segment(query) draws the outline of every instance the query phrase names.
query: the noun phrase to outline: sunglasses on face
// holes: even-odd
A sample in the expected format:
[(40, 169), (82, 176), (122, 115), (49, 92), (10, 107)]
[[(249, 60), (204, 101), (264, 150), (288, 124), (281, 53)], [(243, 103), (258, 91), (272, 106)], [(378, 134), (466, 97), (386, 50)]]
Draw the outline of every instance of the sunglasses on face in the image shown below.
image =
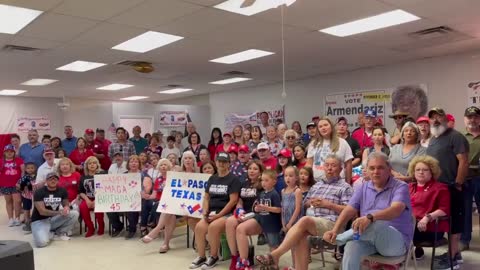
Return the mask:
[(295, 137), (293, 136), (287, 136), (286, 139), (291, 140), (295, 139)]

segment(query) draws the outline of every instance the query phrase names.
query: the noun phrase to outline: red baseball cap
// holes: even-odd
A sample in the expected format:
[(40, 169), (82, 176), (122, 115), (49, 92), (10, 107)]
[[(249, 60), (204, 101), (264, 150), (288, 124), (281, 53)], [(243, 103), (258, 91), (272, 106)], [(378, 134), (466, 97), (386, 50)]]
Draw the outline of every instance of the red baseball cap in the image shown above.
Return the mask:
[(94, 134), (94, 130), (92, 129), (86, 129), (85, 132), (85, 134)]
[(451, 122), (449, 121), (455, 122), (455, 119), (453, 115), (451, 114), (447, 114), (446, 117), (449, 122)]
[(228, 152), (228, 153), (232, 153), (233, 152), (237, 154), (238, 154), (239, 149), (238, 149), (237, 145), (233, 144), (229, 147)]
[(292, 156), (292, 154), (290, 150), (285, 148), (283, 149), (279, 152), (278, 156), (282, 156), (286, 158), (291, 158)]
[(246, 145), (241, 145), (238, 149), (239, 153), (240, 151), (244, 152), (249, 153), (250, 151), (248, 146)]
[(312, 121), (320, 119), (320, 116), (313, 116), (312, 119)]
[(422, 122), (428, 122), (429, 124), (429, 118), (426, 116), (421, 116), (416, 120), (416, 124), (418, 124)]
[(232, 137), (231, 133), (227, 132), (226, 131), (223, 135), (223, 137), (228, 136)]

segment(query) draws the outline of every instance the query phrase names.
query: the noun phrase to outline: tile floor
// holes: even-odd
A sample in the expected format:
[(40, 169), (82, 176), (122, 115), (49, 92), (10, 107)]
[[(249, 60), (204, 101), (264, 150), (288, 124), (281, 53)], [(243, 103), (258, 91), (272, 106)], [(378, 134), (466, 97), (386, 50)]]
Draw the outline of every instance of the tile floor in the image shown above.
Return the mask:
[[(56, 241), (46, 248), (34, 249), (36, 270), (80, 270), (113, 269), (117, 270), (146, 269), (169, 267), (176, 269), (187, 269), (191, 261), (195, 256), (194, 250), (186, 248), (185, 227), (178, 228), (175, 233), (177, 237), (171, 243), (171, 250), (166, 254), (158, 254), (161, 239), (146, 245), (137, 240), (126, 240), (122, 237), (112, 239), (107, 235), (101, 237), (97, 236), (87, 239), (82, 236), (78, 235), (79, 231), (78, 226), (75, 231), (76, 235), (69, 241)], [(471, 250), (462, 253), (465, 261), (461, 269), (480, 269), (480, 248), (478, 220), (478, 216), (474, 215), (474, 240), (471, 246)], [(23, 234), (21, 227), (8, 228), (4, 209), (4, 200), (0, 198), (0, 240), (18, 240), (32, 242), (32, 236)], [(331, 270), (340, 268), (330, 254), (326, 254), (326, 267), (322, 268), (319, 254), (314, 257), (309, 269), (326, 269)], [(417, 263), (420, 269), (429, 269), (430, 249), (426, 249), (426, 259)], [(284, 267), (289, 264), (291, 254), (285, 254), (282, 258), (281, 262)], [(215, 267), (219, 269), (228, 269), (229, 260)], [(256, 253), (265, 252), (266, 246), (256, 247)], [(408, 268), (413, 270), (413, 264)], [(445, 248), (438, 251), (444, 252)]]

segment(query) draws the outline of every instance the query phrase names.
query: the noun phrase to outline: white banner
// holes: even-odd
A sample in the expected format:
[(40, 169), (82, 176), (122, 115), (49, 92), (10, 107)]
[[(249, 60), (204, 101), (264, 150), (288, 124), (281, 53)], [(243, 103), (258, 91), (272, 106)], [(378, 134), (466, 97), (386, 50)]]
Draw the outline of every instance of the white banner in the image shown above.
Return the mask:
[(187, 120), (187, 116), (185, 111), (160, 111), (159, 114), (160, 124), (159, 122), (160, 127), (168, 127), (181, 126), (185, 126)]
[(468, 86), (467, 93), (467, 105), (468, 107), (473, 106), (479, 107), (480, 105), (480, 81), (476, 81), (478, 82), (471, 82), (466, 86)]
[(32, 129), (48, 131), (52, 129), (51, 128), (50, 119), (47, 117), (18, 117), (17, 120), (17, 131), (20, 132), (27, 132)]
[(208, 174), (175, 172), (170, 171), (167, 174), (167, 178), (157, 212), (173, 214), (183, 216), (188, 216), (197, 218), (201, 218), (203, 213), (203, 200), (205, 192), (205, 187), (210, 175)]
[(110, 174), (96, 175), (94, 176), (95, 188), (95, 212), (137, 212), (141, 210), (141, 197), (140, 193), (141, 189), (141, 175), (138, 173), (132, 173), (130, 174)]
[(428, 109), (428, 101), (426, 93), (426, 85), (416, 85), (402, 86), (395, 88), (391, 88), (380, 90), (375, 90), (355, 91), (338, 94), (331, 94), (326, 96), (324, 105), (325, 111), (325, 115), (334, 121), (339, 117), (345, 117), (348, 122), (350, 131), (358, 127), (357, 117), (359, 112), (363, 112), (368, 109), (374, 109), (377, 113), (377, 117), (383, 121), (383, 125), (389, 130), (394, 127), (394, 120), (388, 117), (393, 112), (397, 110), (409, 113), (412, 118), (416, 119), (420, 116), (425, 115)]
[(260, 114), (265, 111), (269, 114), (269, 124), (275, 126), (277, 123), (277, 121), (285, 122), (285, 105), (278, 106), (279, 107), (262, 111), (251, 112), (245, 113), (225, 113), (225, 130), (232, 130), (237, 125), (243, 126), (246, 124), (250, 124), (253, 126), (257, 125), (261, 125)]

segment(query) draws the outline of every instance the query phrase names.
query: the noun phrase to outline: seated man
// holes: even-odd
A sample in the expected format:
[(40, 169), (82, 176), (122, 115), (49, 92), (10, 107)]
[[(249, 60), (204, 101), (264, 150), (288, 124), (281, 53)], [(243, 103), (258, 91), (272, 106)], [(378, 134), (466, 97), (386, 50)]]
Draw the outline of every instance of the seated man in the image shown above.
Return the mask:
[(69, 240), (67, 232), (72, 230), (75, 223), (78, 222), (79, 213), (75, 210), (71, 210), (66, 189), (56, 186), (58, 185), (59, 177), (55, 172), (51, 172), (46, 177), (46, 185), (35, 192), (34, 197), (34, 207), (31, 226), (33, 238), (35, 246), (40, 248), (48, 245), (53, 236), (56, 238), (63, 240)]
[(310, 189), (304, 201), (304, 205), (308, 208), (307, 212), (307, 216), (301, 218), (293, 227), (289, 229), (283, 242), (279, 247), (270, 254), (260, 256), (256, 256), (256, 260), (260, 263), (266, 266), (276, 266), (281, 256), (288, 251), (294, 249), (295, 269), (300, 270), (308, 269), (309, 244), (307, 238), (309, 236), (321, 236), (327, 231), (332, 229), (339, 215), (345, 207), (352, 195), (353, 191), (350, 185), (345, 182), (345, 180), (340, 178), (340, 173), (342, 169), (343, 160), (332, 153), (326, 157), (324, 166), (327, 181), (320, 180)]
[[(382, 153), (370, 153), (367, 162), (367, 172), (371, 180), (366, 182), (355, 191), (350, 201), (340, 215), (332, 230), (325, 233), (323, 237), (325, 241), (340, 245), (347, 242), (342, 263), (342, 270), (361, 269), (362, 257), (378, 253), (383, 256), (400, 256), (405, 254), (413, 237), (413, 224), (408, 185), (404, 182), (395, 179), (391, 174), (391, 168), (386, 155)], [(352, 224), (352, 229), (337, 236), (340, 231), (345, 227), (346, 223), (357, 215), (358, 211), (360, 215)], [(359, 237), (354, 237), (358, 231)]]

